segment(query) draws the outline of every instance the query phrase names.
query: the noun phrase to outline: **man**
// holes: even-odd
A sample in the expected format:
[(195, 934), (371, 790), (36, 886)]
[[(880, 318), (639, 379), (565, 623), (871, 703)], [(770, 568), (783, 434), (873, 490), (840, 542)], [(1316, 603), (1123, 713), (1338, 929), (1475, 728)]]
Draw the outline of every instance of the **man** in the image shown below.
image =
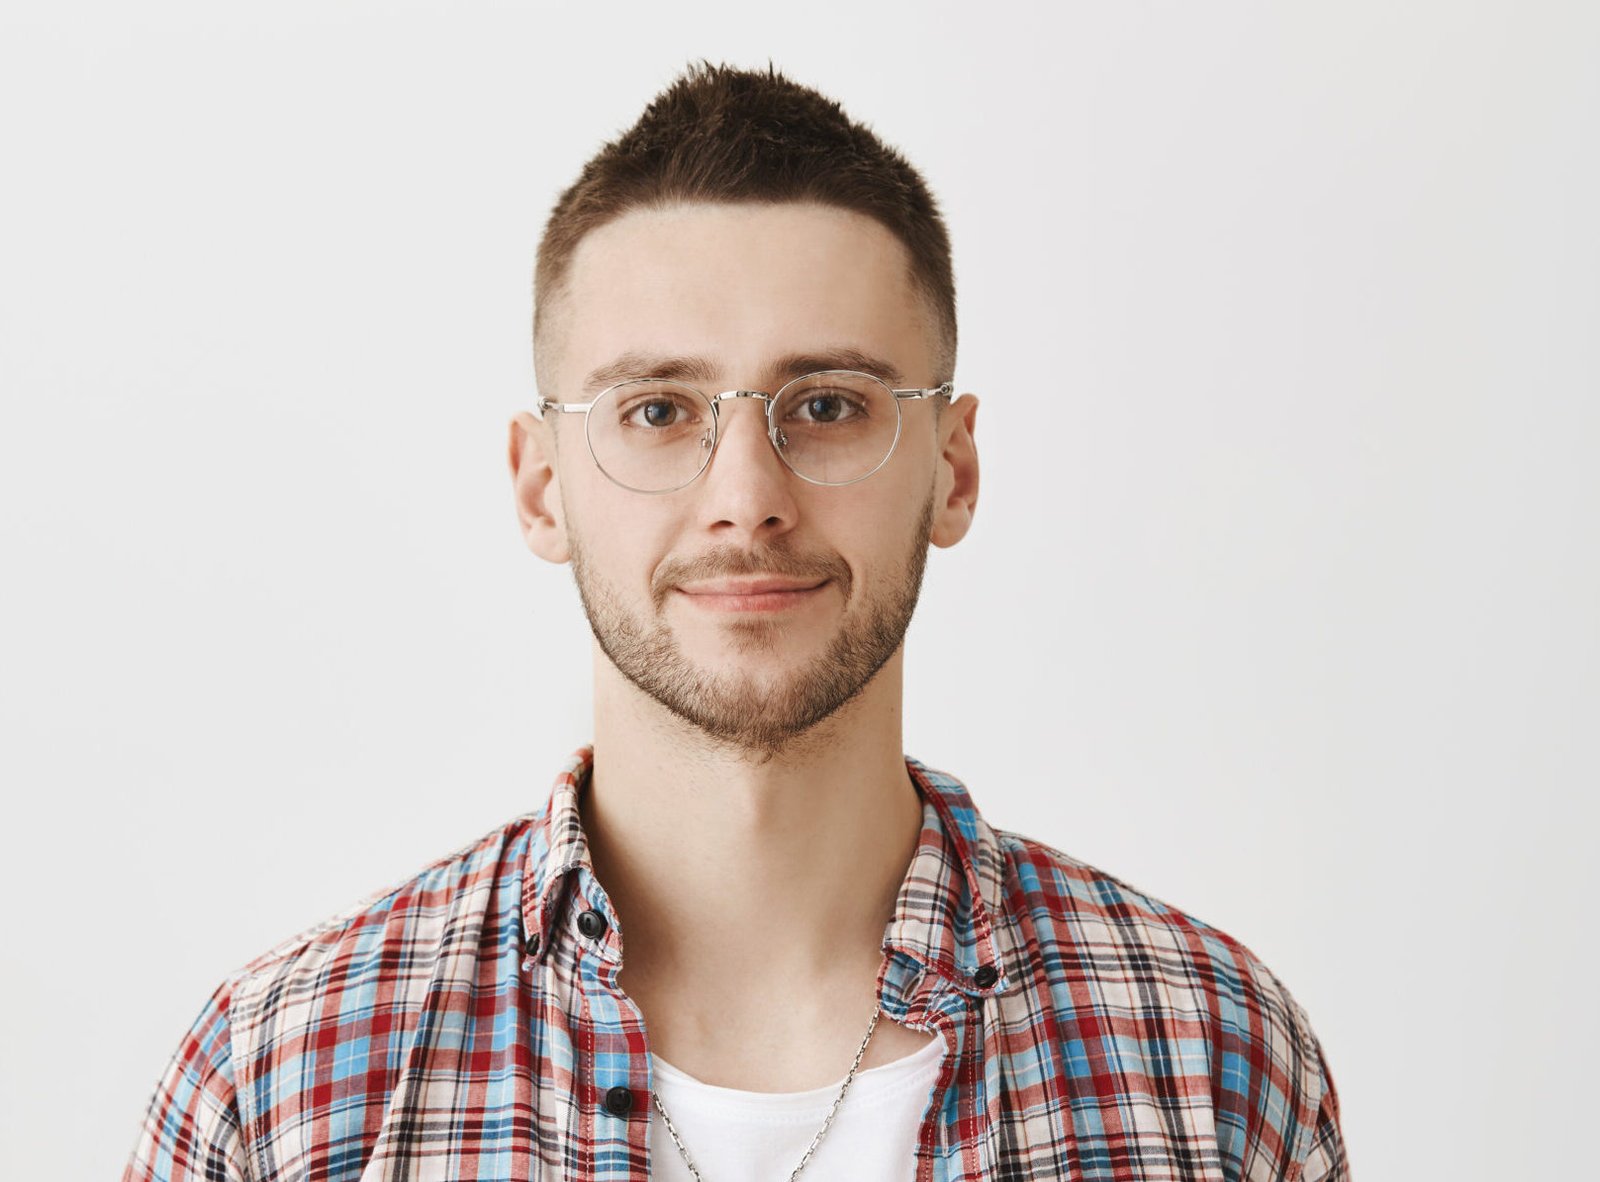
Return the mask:
[(952, 390), (956, 327), (949, 243), (934, 201), (912, 166), (825, 98), (780, 76), (703, 66), (680, 78), (588, 166), (556, 204), (538, 254), (535, 326), (539, 411), (511, 421), (509, 457), (519, 522), (531, 550), (571, 565), (594, 637), (594, 736), (557, 776), (549, 804), (245, 966), (215, 992), (158, 1087), (128, 1179), (752, 1179), (1330, 1179), (1347, 1177), (1334, 1085), (1303, 1009), (1249, 951), (1224, 934), (1058, 851), (987, 826), (961, 783), (901, 752), (902, 648), (930, 545), (953, 546), (968, 530), (979, 494), (975, 397)]

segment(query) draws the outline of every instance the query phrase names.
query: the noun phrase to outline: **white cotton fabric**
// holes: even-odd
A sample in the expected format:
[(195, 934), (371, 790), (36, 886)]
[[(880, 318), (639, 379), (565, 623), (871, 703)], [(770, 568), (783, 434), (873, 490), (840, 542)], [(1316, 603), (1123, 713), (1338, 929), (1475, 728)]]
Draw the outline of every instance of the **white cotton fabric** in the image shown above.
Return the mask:
[[(707, 1085), (652, 1055), (655, 1088), (705, 1182), (786, 1182), (818, 1131), (844, 1082), (844, 1076), (826, 1087), (795, 1093), (752, 1092)], [(858, 1072), (829, 1131), (800, 1177), (807, 1182), (913, 1182), (916, 1138), (944, 1057), (945, 1040), (937, 1038), (900, 1060)], [(651, 1101), (651, 1177), (669, 1182), (692, 1182), (692, 1175)]]

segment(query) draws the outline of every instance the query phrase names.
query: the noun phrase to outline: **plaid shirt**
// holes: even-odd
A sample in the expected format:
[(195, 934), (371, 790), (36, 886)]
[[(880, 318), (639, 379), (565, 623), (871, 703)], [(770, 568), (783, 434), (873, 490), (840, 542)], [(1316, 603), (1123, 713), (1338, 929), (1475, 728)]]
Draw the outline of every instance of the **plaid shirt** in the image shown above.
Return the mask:
[[(124, 1181), (491, 1179), (643, 1180), (650, 1176), (651, 1062), (642, 1014), (616, 984), (622, 957), (616, 916), (593, 871), (578, 810), (593, 751), (582, 747), (556, 781), (549, 801), (402, 884), (285, 943), (228, 977), (207, 1002), (157, 1087)], [(913, 1029), (943, 1033), (948, 1050), (916, 1143), (918, 1182), (988, 1179), (1199, 1180), (1347, 1180), (1335, 1086), (1304, 1011), (1263, 963), (1231, 937), (1051, 848), (987, 826), (960, 782), (907, 757), (907, 768), (924, 801), (923, 829), (884, 939), (878, 990), (882, 1013)]]

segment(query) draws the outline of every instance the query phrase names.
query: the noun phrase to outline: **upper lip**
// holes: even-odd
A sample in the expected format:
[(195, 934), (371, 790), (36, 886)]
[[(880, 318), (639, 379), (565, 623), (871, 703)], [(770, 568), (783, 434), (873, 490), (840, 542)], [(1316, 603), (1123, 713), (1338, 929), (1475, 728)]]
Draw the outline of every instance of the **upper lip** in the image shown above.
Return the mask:
[(680, 585), (679, 589), (690, 595), (753, 595), (773, 592), (807, 590), (820, 586), (828, 580), (812, 580), (765, 576), (752, 576), (743, 578), (731, 578), (705, 581)]

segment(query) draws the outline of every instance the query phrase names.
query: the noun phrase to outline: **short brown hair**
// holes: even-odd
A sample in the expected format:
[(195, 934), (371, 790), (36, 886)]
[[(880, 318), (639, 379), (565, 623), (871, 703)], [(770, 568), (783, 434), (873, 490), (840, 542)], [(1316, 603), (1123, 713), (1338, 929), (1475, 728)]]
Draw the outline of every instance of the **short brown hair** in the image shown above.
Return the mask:
[(957, 338), (954, 283), (949, 236), (936, 203), (922, 175), (899, 153), (817, 91), (794, 82), (769, 65), (764, 73), (702, 62), (685, 71), (650, 103), (633, 127), (600, 149), (554, 205), (539, 247), (535, 277), (534, 336), (538, 340), (546, 306), (560, 289), (582, 237), (633, 208), (692, 202), (730, 203), (815, 202), (868, 215), (890, 230), (909, 249), (912, 279), (934, 313), (941, 381), (953, 376)]

